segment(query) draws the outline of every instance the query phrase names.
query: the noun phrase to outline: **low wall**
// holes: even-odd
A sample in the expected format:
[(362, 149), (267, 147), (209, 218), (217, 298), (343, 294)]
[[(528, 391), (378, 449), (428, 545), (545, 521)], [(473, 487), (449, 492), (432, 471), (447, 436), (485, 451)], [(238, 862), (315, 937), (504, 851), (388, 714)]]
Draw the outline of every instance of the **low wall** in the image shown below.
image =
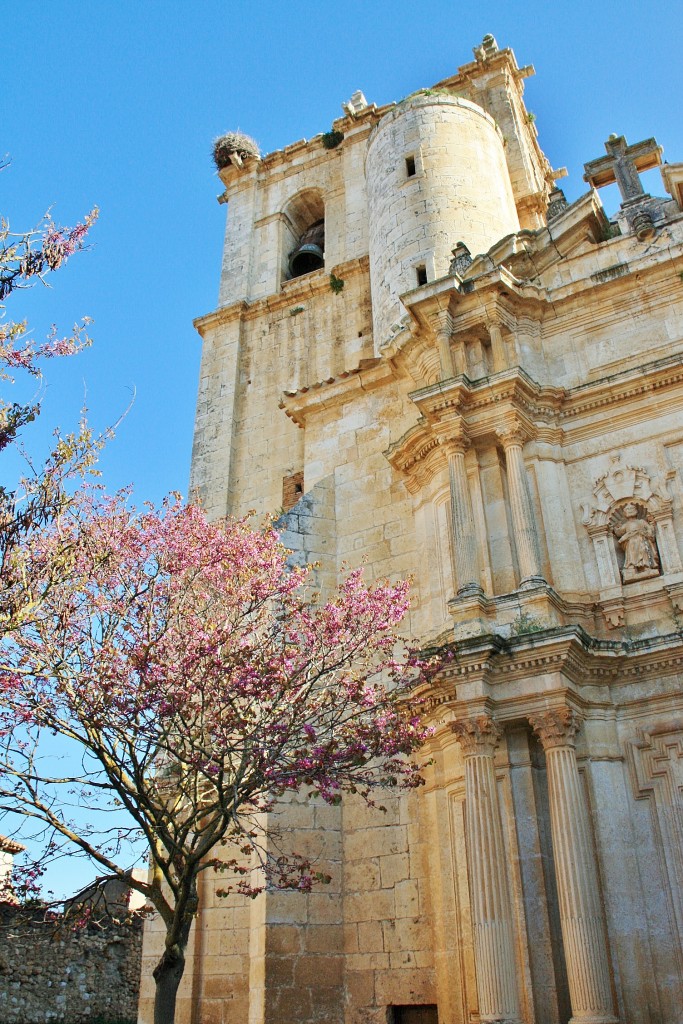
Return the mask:
[(0, 1021), (4, 1024), (125, 1024), (136, 1024), (142, 936), (142, 923), (137, 921), (130, 925), (90, 925), (78, 932), (59, 927), (59, 921), (45, 921), (36, 916), (31, 918), (13, 908), (0, 908)]

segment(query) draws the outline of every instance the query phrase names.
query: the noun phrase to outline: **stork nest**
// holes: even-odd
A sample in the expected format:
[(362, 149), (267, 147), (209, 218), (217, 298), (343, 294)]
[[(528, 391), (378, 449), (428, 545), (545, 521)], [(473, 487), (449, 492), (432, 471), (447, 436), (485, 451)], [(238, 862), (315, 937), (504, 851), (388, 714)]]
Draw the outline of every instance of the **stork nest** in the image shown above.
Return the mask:
[(232, 164), (231, 156), (236, 155), (242, 160), (251, 157), (260, 157), (260, 150), (258, 144), (253, 138), (241, 132), (228, 132), (215, 139), (213, 143), (213, 158), (218, 171)]

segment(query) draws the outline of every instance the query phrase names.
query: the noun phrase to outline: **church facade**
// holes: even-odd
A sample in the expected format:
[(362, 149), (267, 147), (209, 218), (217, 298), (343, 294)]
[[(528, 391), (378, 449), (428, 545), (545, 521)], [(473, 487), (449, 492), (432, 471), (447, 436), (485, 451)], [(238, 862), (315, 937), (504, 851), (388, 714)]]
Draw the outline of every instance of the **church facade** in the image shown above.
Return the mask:
[[(611, 136), (604, 155), (585, 164), (586, 194), (567, 204), (523, 101), (524, 79), (533, 71), (487, 36), (472, 61), (433, 87), (379, 109), (355, 93), (330, 133), (265, 156), (237, 154), (220, 172), (228, 214), (218, 309), (195, 323), (204, 341), (193, 459), (193, 485), (212, 516), (283, 511), (284, 540), (299, 558), (315, 562), (323, 594), (336, 584), (344, 563), (366, 562), (370, 577), (413, 577), (413, 601), (406, 632), (454, 652), (423, 698), (433, 729), (424, 788), (386, 801), (385, 815), (345, 800), (339, 808), (292, 802), (282, 812), (297, 842), (331, 872), (332, 882), (308, 895), (272, 892), (251, 901), (216, 897), (214, 880), (206, 875), (179, 1006), (181, 1024), (494, 1024), (681, 1024), (683, 996), (683, 164), (665, 164), (655, 139), (631, 144)], [(151, 925), (146, 932), (141, 1021), (151, 1020), (151, 981), (159, 935)], [(598, 189), (616, 181), (623, 201), (615, 218), (605, 216)], [(661, 166), (663, 199), (644, 193), (639, 173)]]

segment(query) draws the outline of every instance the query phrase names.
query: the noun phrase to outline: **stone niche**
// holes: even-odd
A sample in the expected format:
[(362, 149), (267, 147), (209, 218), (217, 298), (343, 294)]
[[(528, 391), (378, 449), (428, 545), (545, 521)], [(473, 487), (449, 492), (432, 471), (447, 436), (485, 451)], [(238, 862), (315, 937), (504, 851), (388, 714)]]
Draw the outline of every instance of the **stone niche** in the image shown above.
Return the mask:
[(624, 625), (624, 600), (639, 592), (634, 585), (660, 577), (663, 583), (674, 584), (683, 567), (674, 531), (672, 500), (667, 495), (665, 483), (654, 481), (646, 469), (623, 464), (620, 456), (614, 456), (608, 471), (594, 481), (593, 501), (582, 503), (583, 522), (592, 541), (600, 579), (600, 597), (608, 625), (613, 628)]

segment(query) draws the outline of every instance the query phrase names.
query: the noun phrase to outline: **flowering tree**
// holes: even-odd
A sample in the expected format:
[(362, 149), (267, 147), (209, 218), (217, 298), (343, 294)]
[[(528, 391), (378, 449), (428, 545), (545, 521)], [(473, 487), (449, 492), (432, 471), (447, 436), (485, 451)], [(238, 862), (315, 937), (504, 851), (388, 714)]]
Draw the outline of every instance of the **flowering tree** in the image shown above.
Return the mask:
[[(66, 336), (60, 336), (55, 325), (42, 343), (36, 343), (25, 320), (13, 320), (7, 316), (6, 301), (11, 293), (45, 279), (48, 274), (60, 268), (70, 256), (84, 247), (86, 235), (97, 217), (97, 210), (93, 209), (83, 222), (72, 228), (59, 228), (48, 216), (37, 230), (21, 234), (12, 233), (6, 221), (0, 220), (0, 383), (4, 386), (14, 383), (13, 373), (25, 371), (39, 382), (42, 377), (40, 366), (43, 359), (74, 354), (90, 342), (86, 332), (87, 318)], [(59, 515), (69, 505), (68, 481), (81, 476), (95, 462), (102, 440), (94, 438), (82, 422), (78, 431), (59, 437), (45, 464), (37, 469), (27, 457), (27, 474), (14, 487), (0, 486), (0, 634), (13, 628), (23, 615), (29, 600), (22, 558), (22, 546), (26, 538)], [(38, 397), (27, 403), (18, 403), (0, 394), (0, 452), (17, 443), (19, 431), (41, 411)], [(56, 575), (59, 562), (51, 567)]]
[[(327, 604), (311, 601), (307, 569), (292, 568), (272, 526), (253, 531), (244, 521), (209, 523), (201, 510), (170, 499), (160, 510), (129, 511), (124, 497), (83, 502), (32, 539), (26, 562), (36, 597), (20, 625), (0, 643), (0, 810), (21, 815), (43, 831), (50, 855), (68, 847), (85, 855), (107, 875), (126, 879), (154, 906), (166, 927), (165, 950), (156, 968), (155, 1024), (172, 1024), (191, 923), (198, 907), (197, 877), (208, 868), (227, 872), (226, 887), (253, 896), (266, 884), (308, 890), (316, 880), (314, 866), (293, 854), (273, 853), (268, 812), (285, 794), (302, 791), (335, 805), (349, 790), (369, 800), (376, 786), (416, 786), (420, 780), (412, 755), (424, 735), (406, 707), (407, 680), (417, 676), (417, 658), (409, 649), (397, 660), (397, 627), (409, 604), (406, 584), (366, 586), (360, 571), (350, 572)], [(42, 742), (55, 735), (77, 748), (76, 770), (58, 773)], [(142, 837), (152, 865), (144, 883), (127, 875), (129, 842)], [(69, 574), (55, 583), (44, 574), (56, 548), (70, 552)], [(101, 812), (123, 806), (130, 825), (111, 829)], [(72, 807), (92, 808), (85, 823)], [(261, 882), (253, 884), (254, 863), (262, 867)]]

